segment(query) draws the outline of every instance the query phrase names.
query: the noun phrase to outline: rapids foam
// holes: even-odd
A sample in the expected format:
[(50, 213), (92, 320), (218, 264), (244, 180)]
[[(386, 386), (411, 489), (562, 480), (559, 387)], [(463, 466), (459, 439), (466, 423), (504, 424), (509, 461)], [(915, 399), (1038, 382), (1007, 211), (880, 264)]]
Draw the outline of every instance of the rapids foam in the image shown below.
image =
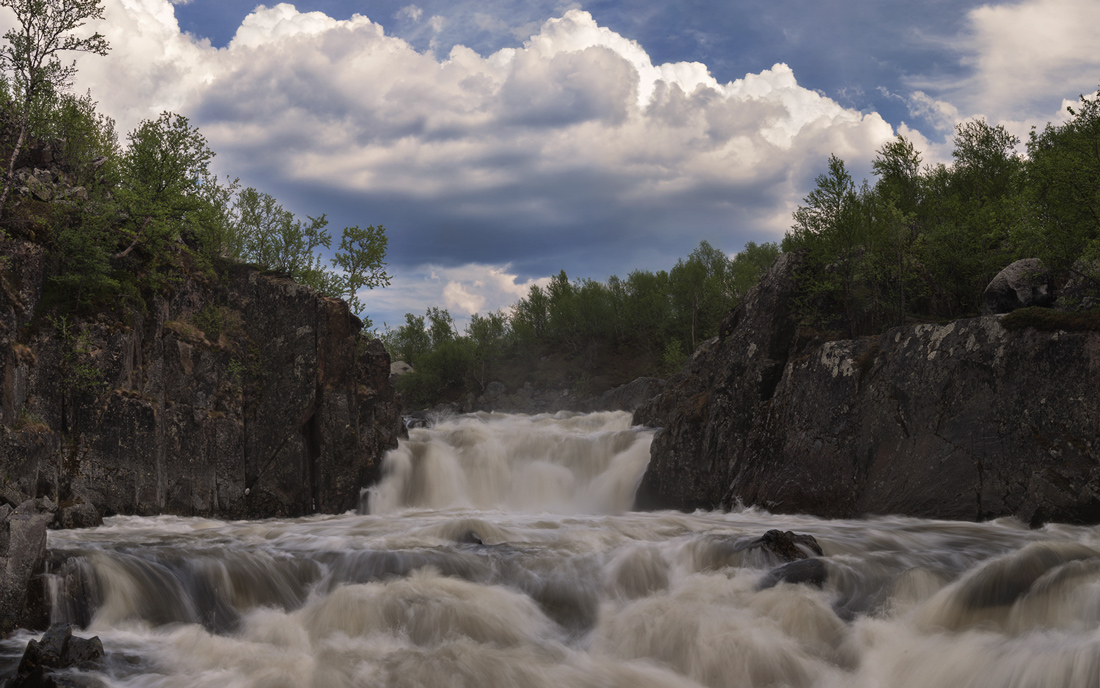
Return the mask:
[[(1095, 528), (1053, 526), (1033, 531), (1010, 519), (978, 524), (894, 518), (834, 522), (748, 509), (727, 513), (627, 512), (651, 435), (631, 427), (625, 413), (584, 416), (463, 417), (417, 432), (390, 456), (388, 476), (371, 496), (370, 513), (255, 522), (222, 522), (205, 519), (114, 517), (98, 529), (49, 532), (53, 621), (73, 623), (102, 638), (108, 664), (92, 678), (111, 688), (227, 686), (233, 688), (559, 688), (765, 688), (1094, 687), (1100, 683), (1100, 536)], [(760, 589), (779, 559), (748, 544), (773, 528), (812, 535), (820, 545), (827, 578), (821, 588), (784, 582)], [(0, 641), (0, 656), (12, 670), (29, 635)]]

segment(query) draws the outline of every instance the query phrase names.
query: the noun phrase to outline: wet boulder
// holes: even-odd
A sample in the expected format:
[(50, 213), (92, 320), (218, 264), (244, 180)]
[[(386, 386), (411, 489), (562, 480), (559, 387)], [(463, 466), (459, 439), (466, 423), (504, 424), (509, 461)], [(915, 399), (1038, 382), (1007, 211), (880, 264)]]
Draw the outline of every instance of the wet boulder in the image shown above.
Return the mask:
[(1014, 262), (998, 273), (986, 288), (982, 296), (982, 314), (987, 315), (1007, 313), (1020, 308), (1039, 306), (1043, 307), (1051, 305), (1053, 298), (1050, 273), (1040, 259), (1023, 259)]
[(8, 682), (7, 688), (58, 688), (64, 686), (86, 686), (99, 685), (96, 680), (83, 681), (73, 676), (58, 676), (57, 672), (72, 669), (96, 669), (102, 664), (103, 652), (102, 644), (98, 636), (87, 639), (73, 636), (69, 624), (57, 624), (49, 628), (39, 641), (29, 641), (21, 660), (15, 677)]
[(776, 529), (768, 530), (763, 536), (750, 541), (743, 541), (737, 546), (738, 551), (762, 550), (769, 553), (781, 561), (788, 562), (805, 559), (812, 555), (823, 556), (823, 551), (819, 544), (813, 536), (804, 534), (797, 534), (790, 531), (780, 531)]

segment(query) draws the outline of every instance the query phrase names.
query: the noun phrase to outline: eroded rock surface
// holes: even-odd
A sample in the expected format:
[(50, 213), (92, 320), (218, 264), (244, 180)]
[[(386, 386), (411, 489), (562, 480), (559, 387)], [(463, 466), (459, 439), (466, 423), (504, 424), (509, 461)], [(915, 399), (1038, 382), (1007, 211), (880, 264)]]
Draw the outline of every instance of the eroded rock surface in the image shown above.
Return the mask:
[(54, 518), (55, 505), (47, 498), (26, 501), (14, 509), (7, 505), (0, 505), (0, 636), (18, 627), (38, 627), (45, 624), (47, 612), (43, 577), (46, 554), (47, 528)]
[(652, 458), (638, 494), (638, 505), (647, 508), (710, 509), (742, 503), (780, 512), (836, 517), (888, 514), (971, 520), (1016, 516), (1032, 524), (1053, 521), (1100, 523), (1100, 365), (1100, 331), (1007, 331), (996, 316), (896, 328), (877, 337), (825, 342), (800, 340), (788, 305), (797, 292), (797, 257), (783, 256), (731, 317), (727, 336), (708, 341), (656, 399), (639, 409), (634, 422), (662, 428), (652, 444)]

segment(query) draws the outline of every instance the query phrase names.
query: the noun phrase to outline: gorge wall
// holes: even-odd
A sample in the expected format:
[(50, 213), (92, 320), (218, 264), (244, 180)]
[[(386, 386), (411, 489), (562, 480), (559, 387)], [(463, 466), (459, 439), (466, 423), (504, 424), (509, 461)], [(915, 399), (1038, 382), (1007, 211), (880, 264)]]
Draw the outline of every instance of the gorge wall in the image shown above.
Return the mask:
[(1007, 330), (1000, 316), (986, 316), (939, 325), (925, 324), (894, 328), (879, 336), (855, 340), (823, 341), (800, 334), (790, 309), (797, 292), (798, 255), (784, 254), (761, 282), (723, 324), (723, 336), (707, 342), (667, 384), (664, 393), (637, 410), (634, 422), (662, 428), (652, 444), (652, 458), (636, 498), (639, 508), (708, 509), (738, 504), (758, 505), (772, 511), (835, 517), (898, 514), (930, 518), (979, 520), (1013, 515), (1033, 525), (1049, 521), (1100, 523), (1100, 331)]
[(0, 300), (0, 503), (16, 505), (29, 498), (48, 497), (58, 504), (57, 526), (80, 526), (112, 514), (168, 514), (252, 518), (338, 512), (357, 508), (360, 488), (377, 480), (384, 451), (395, 446), (404, 429), (389, 381), (389, 359), (381, 343), (360, 335), (361, 324), (342, 301), (322, 297), (295, 283), (242, 265), (172, 280), (155, 294), (92, 317), (54, 316), (41, 304), (50, 269), (44, 250), (33, 242), (0, 239)]

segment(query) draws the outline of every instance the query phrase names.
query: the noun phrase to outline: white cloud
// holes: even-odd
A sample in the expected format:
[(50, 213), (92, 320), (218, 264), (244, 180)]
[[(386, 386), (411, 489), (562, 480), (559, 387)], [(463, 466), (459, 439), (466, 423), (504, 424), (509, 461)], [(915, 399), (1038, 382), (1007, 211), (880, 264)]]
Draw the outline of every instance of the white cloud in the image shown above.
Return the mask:
[(382, 290), (364, 290), (358, 295), (371, 315), (379, 329), (385, 324), (394, 327), (402, 321), (403, 313), (423, 314), (428, 306), (437, 306), (448, 310), (461, 330), (468, 324), (470, 316), (508, 309), (520, 299), (526, 297), (534, 284), (544, 286), (550, 282), (549, 278), (521, 280), (512, 272), (509, 265), (470, 264), (452, 267), (445, 267), (427, 264), (407, 269), (394, 276), (391, 286)]
[[(1100, 76), (1100, 3), (1095, 0), (1025, 0), (1009, 4), (987, 4), (969, 11), (967, 31), (945, 44), (961, 56), (961, 63), (970, 70), (965, 77), (948, 79), (910, 78), (918, 99), (926, 98), (931, 114), (949, 118), (954, 114), (956, 123), (970, 117), (983, 116), (992, 122), (1002, 124), (1022, 138), (1032, 126), (1041, 126), (1049, 120), (1062, 121), (1065, 110), (1051, 112), (1051, 104), (1068, 97), (1095, 92)], [(930, 91), (936, 98), (925, 96)]]
[(397, 19), (409, 19), (415, 22), (420, 20), (424, 10), (416, 5), (408, 5), (399, 10), (396, 14)]
[(1021, 101), (1041, 99), (1048, 101), (1062, 97), (1066, 88), (1076, 88), (1083, 92), (1095, 91), (1100, 73), (1100, 4), (1094, 0), (1029, 0), (1018, 4), (980, 7), (972, 11), (970, 17), (974, 30), (975, 52), (972, 59), (976, 72), (972, 85), (976, 87), (976, 99), (983, 109), (996, 116), (1011, 115)]

